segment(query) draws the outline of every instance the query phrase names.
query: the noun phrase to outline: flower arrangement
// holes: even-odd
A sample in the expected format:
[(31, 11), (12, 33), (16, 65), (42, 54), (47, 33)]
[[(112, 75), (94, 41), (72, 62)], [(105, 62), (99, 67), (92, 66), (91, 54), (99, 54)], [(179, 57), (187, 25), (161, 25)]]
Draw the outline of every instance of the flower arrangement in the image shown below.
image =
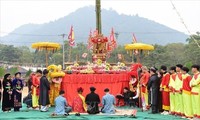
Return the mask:
[(74, 62), (74, 66), (77, 67), (80, 65), (76, 62), (75, 64)]
[(97, 64), (99, 67), (102, 63), (102, 60), (100, 59), (97, 60)]
[(67, 66), (66, 69), (68, 71), (72, 70), (72, 67), (71, 66)]

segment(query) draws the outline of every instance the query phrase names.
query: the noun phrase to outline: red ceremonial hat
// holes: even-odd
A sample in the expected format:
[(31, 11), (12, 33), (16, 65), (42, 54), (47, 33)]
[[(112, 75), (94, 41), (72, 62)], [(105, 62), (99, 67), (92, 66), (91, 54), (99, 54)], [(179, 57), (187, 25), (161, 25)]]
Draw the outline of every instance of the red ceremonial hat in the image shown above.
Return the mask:
[(84, 89), (82, 87), (78, 87), (80, 88), (77, 88), (77, 92), (83, 92)]

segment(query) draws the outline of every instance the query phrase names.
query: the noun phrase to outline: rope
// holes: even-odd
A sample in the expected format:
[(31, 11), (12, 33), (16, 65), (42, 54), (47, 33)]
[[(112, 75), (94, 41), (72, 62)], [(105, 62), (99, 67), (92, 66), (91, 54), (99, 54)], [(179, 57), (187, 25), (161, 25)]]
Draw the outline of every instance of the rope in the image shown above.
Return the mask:
[(185, 23), (179, 12), (176, 8), (173, 2), (171, 1), (173, 0), (170, 0), (171, 4), (172, 4), (173, 8), (176, 12), (178, 16), (181, 21), (181, 22), (184, 26), (189, 34), (191, 39), (194, 40), (194, 41), (200, 49), (200, 46), (198, 42), (192, 35), (189, 29)]

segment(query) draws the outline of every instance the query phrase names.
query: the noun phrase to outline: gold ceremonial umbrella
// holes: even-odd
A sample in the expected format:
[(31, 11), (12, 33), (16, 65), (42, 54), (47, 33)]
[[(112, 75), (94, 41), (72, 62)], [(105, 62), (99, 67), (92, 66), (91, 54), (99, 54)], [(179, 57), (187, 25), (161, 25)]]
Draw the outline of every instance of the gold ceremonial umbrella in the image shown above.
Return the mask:
[(125, 46), (125, 50), (154, 50), (154, 46), (148, 44), (140, 43), (135, 43), (131, 44), (126, 44)]
[[(125, 50), (130, 51), (131, 54), (133, 50), (139, 50), (137, 51), (140, 52), (140, 50), (146, 50), (147, 51), (154, 50), (154, 46), (148, 44), (140, 43), (135, 43), (131, 44), (126, 44), (125, 46)], [(138, 52), (137, 58), (137, 61), (140, 62), (139, 54)]]
[(53, 52), (60, 49), (60, 44), (51, 42), (36, 42), (38, 43), (33, 43), (32, 46), (32, 48), (37, 49), (35, 50), (40, 51), (45, 50), (46, 52), (46, 68), (48, 65), (48, 51), (53, 51)]

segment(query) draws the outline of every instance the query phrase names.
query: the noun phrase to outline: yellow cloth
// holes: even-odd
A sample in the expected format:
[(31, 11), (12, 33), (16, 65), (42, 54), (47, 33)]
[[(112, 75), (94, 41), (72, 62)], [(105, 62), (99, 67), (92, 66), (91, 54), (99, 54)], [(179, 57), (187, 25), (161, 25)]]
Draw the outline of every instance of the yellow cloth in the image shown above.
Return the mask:
[(83, 103), (83, 107), (86, 112), (87, 110), (87, 106), (85, 102), (85, 97), (80, 94), (78, 94), (81, 99)]
[(183, 114), (183, 105), (182, 94), (177, 91), (181, 91), (182, 90), (183, 82), (179, 77), (179, 75), (182, 77), (182, 75), (180, 75), (182, 73), (178, 73), (176, 76), (175, 83), (175, 87), (174, 88), (176, 92), (175, 95), (175, 112), (179, 114)]
[(148, 93), (143, 93), (142, 91), (142, 96), (144, 96), (145, 105), (148, 106)]
[[(192, 79), (190, 83), (190, 85), (192, 88), (191, 93), (192, 91), (192, 96), (191, 94), (192, 100), (192, 107), (194, 115), (195, 116), (199, 116), (200, 118), (200, 76), (199, 72), (195, 74)], [(196, 80), (194, 76), (198, 77), (196, 78)]]
[(57, 96), (59, 96), (60, 86), (60, 84), (56, 83), (52, 83), (50, 86), (50, 95), (49, 93), (50, 100), (50, 104), (53, 105), (54, 105), (54, 101)]
[(33, 89), (32, 98), (32, 106), (35, 107), (39, 107), (38, 100), (39, 102), (39, 97), (40, 96), (36, 95), (36, 89), (38, 88), (34, 87), (31, 89)]
[(173, 113), (175, 113), (175, 94), (171, 92), (170, 93), (170, 111)]
[(188, 94), (188, 92), (184, 92), (184, 90), (182, 94), (183, 99), (184, 111), (185, 116), (191, 118), (193, 117), (193, 111), (191, 105), (192, 107), (191, 94)]
[[(170, 75), (169, 87), (171, 88), (170, 93), (170, 111), (173, 113), (175, 113), (175, 93), (173, 93), (175, 86), (175, 80), (173, 78), (174, 75), (175, 76), (175, 74), (171, 74), (173, 75)], [(175, 77), (174, 77), (174, 78), (175, 78)]]

